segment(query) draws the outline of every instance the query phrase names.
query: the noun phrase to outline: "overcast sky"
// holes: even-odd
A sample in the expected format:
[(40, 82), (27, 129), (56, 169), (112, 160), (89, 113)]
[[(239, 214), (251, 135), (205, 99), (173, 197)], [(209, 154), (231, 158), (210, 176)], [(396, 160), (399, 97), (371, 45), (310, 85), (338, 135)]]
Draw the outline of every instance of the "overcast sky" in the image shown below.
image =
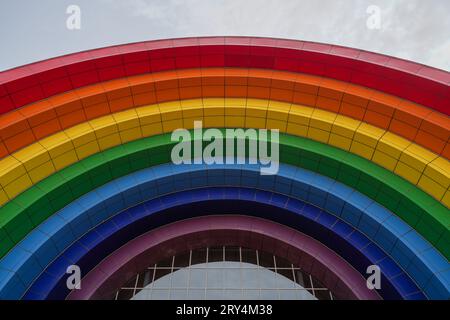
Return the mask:
[[(400, 57), (450, 71), (450, 0), (444, 0), (167, 0), (0, 0), (0, 71), (43, 59), (79, 51), (118, 44), (155, 39), (192, 36), (222, 35), (261, 36), (308, 40), (349, 46)], [(69, 5), (77, 5), (81, 10), (81, 30), (69, 30), (66, 26), (67, 15), (66, 10)], [(366, 12), (371, 5), (380, 9), (380, 29), (367, 28), (367, 20), (372, 27), (377, 15), (374, 11)]]

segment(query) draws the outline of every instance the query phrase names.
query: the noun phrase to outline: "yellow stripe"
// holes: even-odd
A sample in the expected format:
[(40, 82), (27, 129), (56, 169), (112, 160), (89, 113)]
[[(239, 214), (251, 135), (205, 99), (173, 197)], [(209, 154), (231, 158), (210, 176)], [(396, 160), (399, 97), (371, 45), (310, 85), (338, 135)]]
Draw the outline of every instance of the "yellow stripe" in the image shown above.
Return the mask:
[(194, 120), (202, 120), (204, 128), (217, 127), (240, 127), (278, 129), (282, 132), (311, 139), (343, 149), (372, 161), (406, 179), (449, 207), (450, 203), (449, 189), (450, 183), (450, 162), (414, 143), (389, 132), (359, 121), (334, 113), (314, 108), (268, 100), (250, 99), (210, 99), (183, 100), (146, 106), (112, 114), (83, 123), (41, 140), (5, 158), (0, 161), (0, 206), (34, 184), (55, 172), (93, 154), (120, 144), (146, 137), (169, 132), (179, 128), (192, 129)]

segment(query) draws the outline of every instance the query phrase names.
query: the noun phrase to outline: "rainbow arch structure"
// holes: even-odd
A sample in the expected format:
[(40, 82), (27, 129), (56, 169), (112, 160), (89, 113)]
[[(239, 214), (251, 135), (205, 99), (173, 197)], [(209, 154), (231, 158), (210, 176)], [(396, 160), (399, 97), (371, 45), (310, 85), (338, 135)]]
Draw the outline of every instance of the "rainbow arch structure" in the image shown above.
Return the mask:
[[(302, 41), (240, 37), (211, 37), (161, 40), (123, 45), (78, 53), (32, 64), (0, 73), (0, 299), (105, 299), (148, 262), (165, 257), (169, 252), (209, 244), (243, 245), (269, 250), (296, 263), (323, 282), (342, 299), (450, 299), (450, 293), (450, 118), (450, 73), (412, 62), (356, 49)], [(171, 132), (178, 128), (192, 129), (196, 120), (202, 120), (204, 128), (263, 128), (280, 130), (280, 171), (274, 176), (261, 176), (254, 165), (175, 165), (170, 162)], [(78, 264), (83, 272), (84, 289), (71, 291), (65, 287), (66, 269), (71, 264)], [(368, 290), (365, 283), (367, 265), (377, 264), (382, 272), (382, 289)]]

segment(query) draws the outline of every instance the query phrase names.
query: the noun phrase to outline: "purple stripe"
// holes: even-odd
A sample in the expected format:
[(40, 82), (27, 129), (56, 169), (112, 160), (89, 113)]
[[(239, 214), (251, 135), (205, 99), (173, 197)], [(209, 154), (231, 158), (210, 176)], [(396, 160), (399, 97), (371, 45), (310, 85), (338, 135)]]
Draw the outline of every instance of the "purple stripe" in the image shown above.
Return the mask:
[(81, 300), (101, 298), (105, 292), (110, 292), (117, 289), (127, 280), (123, 277), (129, 277), (141, 271), (151, 263), (149, 259), (160, 259), (165, 255), (172, 255), (176, 252), (201, 246), (218, 244), (227, 245), (241, 245), (255, 249), (261, 249), (286, 258), (296, 265), (314, 276), (330, 289), (334, 288), (343, 292), (348, 292), (347, 297), (368, 300), (380, 299), (379, 295), (373, 290), (367, 289), (365, 279), (346, 261), (330, 249), (311, 237), (290, 228), (264, 219), (247, 216), (228, 216), (209, 216), (194, 218), (176, 222), (151, 231), (130, 241), (106, 258), (82, 279), (82, 289), (72, 291), (67, 298), (71, 300)]

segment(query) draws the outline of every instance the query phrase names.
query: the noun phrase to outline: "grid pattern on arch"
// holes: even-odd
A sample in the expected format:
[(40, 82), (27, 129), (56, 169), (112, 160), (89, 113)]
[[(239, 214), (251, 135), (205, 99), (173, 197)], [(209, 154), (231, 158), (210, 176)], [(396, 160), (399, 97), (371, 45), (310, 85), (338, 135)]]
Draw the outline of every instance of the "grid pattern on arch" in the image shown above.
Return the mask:
[(274, 300), (280, 299), (301, 300), (308, 299), (331, 300), (336, 299), (335, 295), (319, 281), (284, 259), (263, 251), (233, 246), (218, 246), (192, 250), (175, 255), (149, 267), (132, 278), (117, 291), (112, 299), (118, 300), (139, 299), (154, 300), (177, 299), (202, 300), (208, 299), (221, 300), (269, 299)]

